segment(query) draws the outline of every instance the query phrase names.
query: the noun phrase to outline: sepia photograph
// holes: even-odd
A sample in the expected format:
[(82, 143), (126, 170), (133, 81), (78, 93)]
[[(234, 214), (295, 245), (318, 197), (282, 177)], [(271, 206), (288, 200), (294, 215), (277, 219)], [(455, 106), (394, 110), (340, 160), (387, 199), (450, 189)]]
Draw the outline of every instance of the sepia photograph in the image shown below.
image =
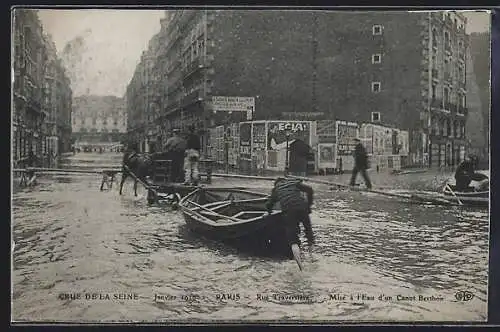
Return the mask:
[(342, 10), (328, 9), (212, 8), (203, 6), (186, 8), (11, 8), (11, 323), (48, 324), (152, 323), (167, 324), (331, 323), (486, 322), (488, 318), (490, 195), (490, 69), (491, 12), (487, 10)]

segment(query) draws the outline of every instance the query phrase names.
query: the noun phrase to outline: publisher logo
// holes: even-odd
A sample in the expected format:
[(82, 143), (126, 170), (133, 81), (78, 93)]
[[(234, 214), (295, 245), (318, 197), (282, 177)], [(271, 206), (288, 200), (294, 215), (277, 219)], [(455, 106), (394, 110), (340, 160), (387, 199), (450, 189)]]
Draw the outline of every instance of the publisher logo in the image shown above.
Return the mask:
[(455, 297), (458, 301), (462, 301), (464, 302), (469, 301), (473, 299), (474, 295), (472, 292), (468, 291), (459, 291), (455, 293)]

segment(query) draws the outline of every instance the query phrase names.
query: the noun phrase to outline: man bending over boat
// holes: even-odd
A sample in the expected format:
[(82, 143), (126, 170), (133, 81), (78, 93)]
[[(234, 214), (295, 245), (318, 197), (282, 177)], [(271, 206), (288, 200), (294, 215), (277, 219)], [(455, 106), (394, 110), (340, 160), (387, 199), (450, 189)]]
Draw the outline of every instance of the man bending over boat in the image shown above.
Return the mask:
[[(275, 182), (270, 196), (265, 206), (270, 214), (275, 203), (279, 201), (283, 214), (285, 225), (286, 236), (290, 245), (295, 244), (300, 245), (299, 235), (300, 231), (300, 223), (303, 224), (308, 243), (311, 247), (315, 241), (311, 225), (311, 221), (309, 215), (311, 212), (311, 206), (313, 202), (313, 189), (309, 186), (303, 184), (301, 180), (296, 179), (278, 178)], [(304, 191), (307, 195), (307, 203), (302, 194)]]

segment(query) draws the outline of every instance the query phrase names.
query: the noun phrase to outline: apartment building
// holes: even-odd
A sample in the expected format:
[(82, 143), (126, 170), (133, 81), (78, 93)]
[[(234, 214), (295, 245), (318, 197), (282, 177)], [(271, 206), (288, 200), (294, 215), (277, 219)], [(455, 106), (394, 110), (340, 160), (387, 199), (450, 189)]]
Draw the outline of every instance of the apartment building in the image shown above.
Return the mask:
[[(204, 134), (207, 128), (238, 121), (247, 120), (242, 112), (214, 112), (212, 96), (252, 97), (256, 100), (253, 119), (264, 120), (280, 119), (311, 120), (339, 119), (358, 122), (374, 122), (408, 131), (410, 138), (410, 163), (429, 165), (454, 164), (462, 157), (465, 145), (465, 121), (467, 117), (464, 57), (469, 46), (465, 32), (466, 19), (458, 12), (359, 12), (243, 10), (167, 10), (159, 33), (152, 39), (158, 41), (147, 52), (153, 60), (154, 75), (139, 75), (146, 61), (144, 56), (131, 83), (149, 87), (155, 90), (156, 127), (161, 138), (173, 127), (184, 127), (194, 124)], [(140, 119), (140, 107), (132, 107), (133, 104), (145, 105), (146, 94), (135, 88), (130, 112)]]
[[(13, 49), (12, 66), (13, 85), (12, 90), (12, 138), (13, 158), (14, 162), (26, 160), (31, 151), (37, 157), (36, 164), (42, 164), (49, 154), (70, 150), (69, 142), (71, 107), (69, 100), (71, 100), (71, 92), (70, 83), (58, 59), (50, 36), (45, 35), (36, 10), (26, 9), (14, 9), (13, 14), (12, 45)], [(50, 149), (53, 139), (48, 137), (57, 137), (57, 143)]]

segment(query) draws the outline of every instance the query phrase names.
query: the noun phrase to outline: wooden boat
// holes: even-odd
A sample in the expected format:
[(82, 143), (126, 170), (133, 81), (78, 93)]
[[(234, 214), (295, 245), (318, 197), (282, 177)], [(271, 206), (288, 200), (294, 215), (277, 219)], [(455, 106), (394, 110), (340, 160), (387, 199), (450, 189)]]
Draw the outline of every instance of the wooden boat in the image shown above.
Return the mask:
[(193, 231), (209, 238), (223, 241), (241, 246), (246, 246), (246, 249), (271, 251), (283, 253), (289, 255), (291, 250), (285, 240), (281, 213), (278, 203), (269, 215), (265, 206), (268, 196), (264, 194), (238, 189), (199, 188), (182, 198), (179, 204), (187, 226)]
[(489, 203), (489, 190), (485, 190), (480, 184), (480, 179), (488, 179), (488, 175), (487, 171), (477, 171), (485, 177), (477, 177), (477, 181), (472, 181), (471, 185), (465, 190), (457, 191), (455, 184), (455, 180), (453, 177), (448, 180), (441, 192), (419, 192), (411, 195), (411, 199), (432, 204), (451, 205), (467, 206), (488, 207)]
[[(471, 205), (488, 206), (489, 200), (489, 183), (484, 183), (482, 182), (489, 179), (489, 171), (477, 171), (474, 179), (466, 190), (457, 190), (455, 184), (455, 178), (450, 178), (447, 182), (443, 188), (442, 193), (445, 197), (456, 202), (460, 205)], [(486, 187), (483, 185), (486, 184)]]

